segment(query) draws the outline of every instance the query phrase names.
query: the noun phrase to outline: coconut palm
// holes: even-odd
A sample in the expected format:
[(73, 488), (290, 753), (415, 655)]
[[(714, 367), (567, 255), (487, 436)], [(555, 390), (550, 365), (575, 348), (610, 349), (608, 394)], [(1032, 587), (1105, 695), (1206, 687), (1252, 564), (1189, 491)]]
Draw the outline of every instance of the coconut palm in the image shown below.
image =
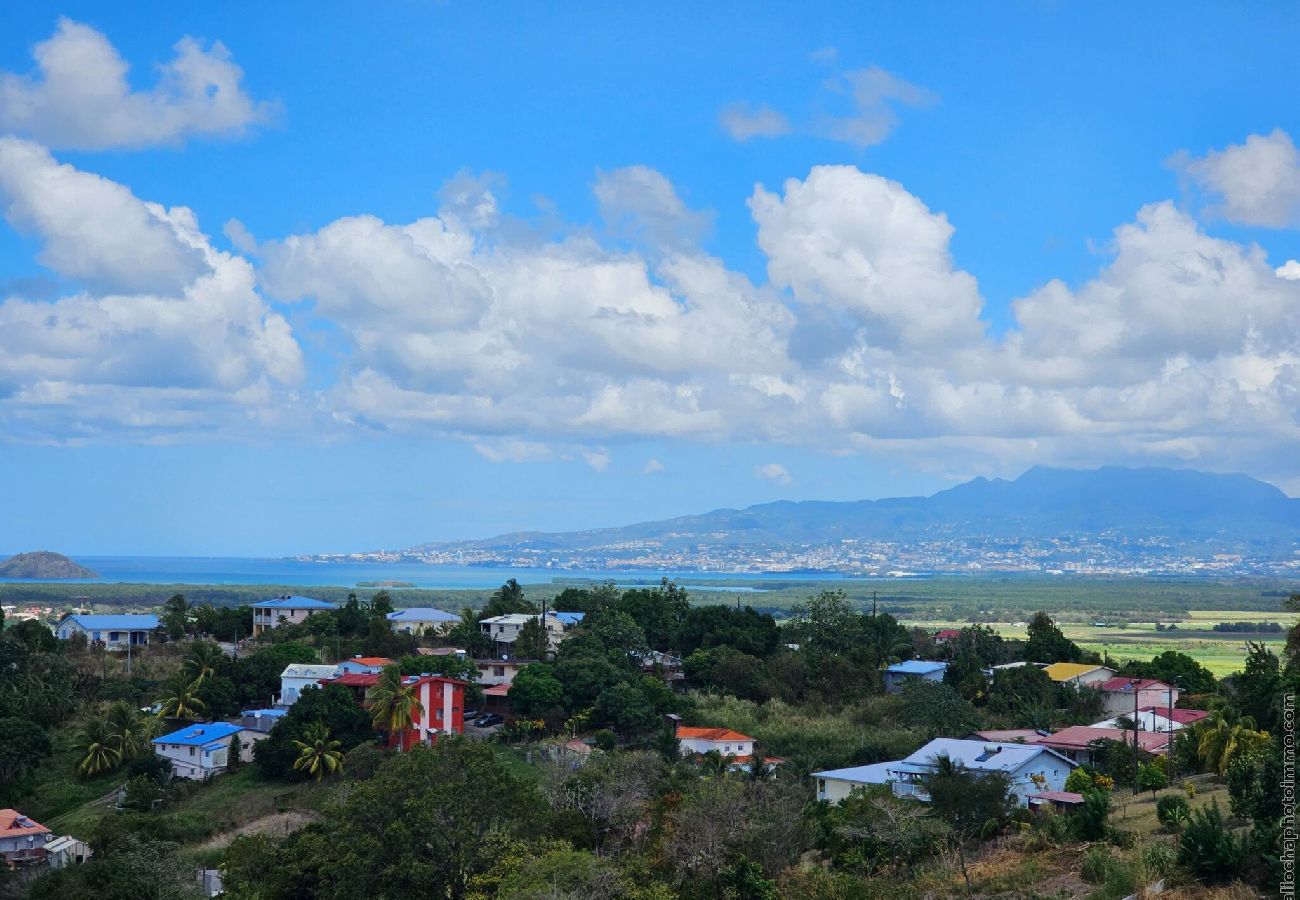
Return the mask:
[(106, 723), (113, 738), (116, 746), (123, 758), (131, 758), (140, 754), (145, 749), (149, 728), (137, 710), (125, 701), (118, 701), (111, 706), (108, 712)]
[(343, 764), (343, 754), (340, 750), (341, 741), (331, 739), (327, 727), (321, 722), (315, 722), (308, 726), (304, 733), (304, 741), (294, 740), (293, 744), (299, 749), (299, 754), (293, 763), (293, 769), (312, 776), (317, 781), (341, 771)]
[(1196, 750), (1206, 766), (1223, 776), (1232, 758), (1239, 752), (1248, 749), (1266, 737), (1256, 730), (1256, 724), (1253, 718), (1241, 715), (1233, 708), (1224, 706), (1216, 709), (1199, 725), (1200, 737)]
[(207, 678), (216, 674), (217, 668), (222, 662), (224, 654), (218, 645), (210, 641), (198, 641), (193, 644), (181, 665), (182, 670), (191, 681), (194, 686), (198, 686)]
[(399, 667), (394, 664), (384, 667), (377, 683), (367, 691), (366, 697), (371, 709), (373, 723), (376, 728), (387, 732), (391, 735), (400, 735), (411, 727), (423, 711), (423, 706), (416, 694), (414, 687), (405, 683)]
[(92, 777), (109, 771), (117, 766), (122, 757), (121, 751), (115, 746), (115, 736), (106, 722), (98, 720), (92, 720), (86, 724), (83, 734), (85, 745), (85, 754), (77, 769), (85, 776)]
[(197, 683), (179, 680), (172, 683), (168, 696), (163, 697), (156, 701), (160, 708), (157, 714), (159, 718), (167, 718), (189, 720), (195, 719), (200, 713), (206, 709), (206, 705), (196, 694)]

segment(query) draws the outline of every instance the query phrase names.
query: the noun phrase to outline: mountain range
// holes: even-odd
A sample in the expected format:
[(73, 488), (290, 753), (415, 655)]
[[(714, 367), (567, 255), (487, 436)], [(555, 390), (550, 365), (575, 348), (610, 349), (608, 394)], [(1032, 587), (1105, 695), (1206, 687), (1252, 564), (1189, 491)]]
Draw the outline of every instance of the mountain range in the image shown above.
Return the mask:
[(1033, 467), (1015, 480), (977, 478), (930, 496), (851, 501), (782, 501), (615, 527), (573, 532), (516, 532), (483, 539), (419, 545), (406, 552), (415, 555), (449, 551), (584, 551), (647, 543), (663, 549), (720, 546), (800, 547), (849, 541), (911, 543), (931, 541), (980, 542), (1069, 539), (1090, 536), (1123, 543), (1155, 541), (1167, 548), (1199, 553), (1246, 553), (1253, 556), (1291, 556), (1300, 537), (1300, 502), (1268, 483), (1240, 474), (1216, 474), (1182, 469), (1106, 467), (1088, 470)]

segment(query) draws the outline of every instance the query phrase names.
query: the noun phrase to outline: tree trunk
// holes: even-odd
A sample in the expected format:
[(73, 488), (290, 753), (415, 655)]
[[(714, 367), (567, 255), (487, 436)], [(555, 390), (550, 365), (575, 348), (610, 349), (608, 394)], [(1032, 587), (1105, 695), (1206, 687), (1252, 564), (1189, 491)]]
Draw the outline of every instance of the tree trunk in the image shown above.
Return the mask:
[(963, 842), (959, 839), (956, 843), (959, 859), (968, 897), (973, 898), (973, 890), (966, 864), (964, 853)]

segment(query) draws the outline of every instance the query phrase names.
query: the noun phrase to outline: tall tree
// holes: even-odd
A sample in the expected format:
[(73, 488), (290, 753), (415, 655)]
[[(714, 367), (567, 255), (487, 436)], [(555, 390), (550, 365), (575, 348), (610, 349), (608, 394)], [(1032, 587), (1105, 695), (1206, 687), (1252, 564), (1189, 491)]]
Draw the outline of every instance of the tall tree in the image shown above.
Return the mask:
[(188, 622), (189, 605), (183, 594), (175, 594), (164, 603), (162, 621), (162, 625), (171, 640), (178, 640), (185, 635)]
[(92, 777), (110, 771), (120, 763), (122, 756), (121, 752), (115, 745), (114, 735), (106, 723), (101, 720), (92, 720), (86, 724), (83, 733), (83, 756), (77, 770), (85, 776)]
[(189, 721), (197, 718), (207, 708), (206, 704), (197, 694), (195, 684), (182, 677), (171, 682), (166, 695), (155, 702), (159, 705), (157, 717)]
[(1024, 659), (1029, 662), (1048, 663), (1082, 661), (1084, 654), (1080, 648), (1068, 639), (1045, 612), (1038, 612), (1031, 619), (1028, 626), (1028, 639), (1024, 648)]
[(974, 773), (943, 754), (936, 759), (934, 771), (922, 778), (922, 786), (929, 795), (931, 812), (951, 828), (952, 839), (959, 856), (968, 895), (974, 896), (964, 854), (964, 843), (978, 836), (989, 822), (1002, 823), (1009, 817), (1014, 807), (1009, 776), (1004, 772)]
[(392, 737), (397, 739), (400, 752), (401, 735), (410, 729), (423, 711), (423, 705), (417, 696), (414, 686), (405, 683), (399, 665), (393, 664), (384, 668), (377, 683), (367, 691), (367, 701), (370, 706), (373, 724), (378, 729), (385, 731)]
[(217, 644), (210, 641), (196, 641), (191, 646), (182, 662), (182, 670), (195, 686), (202, 684), (205, 679), (216, 674), (219, 668), (226, 659), (225, 654)]

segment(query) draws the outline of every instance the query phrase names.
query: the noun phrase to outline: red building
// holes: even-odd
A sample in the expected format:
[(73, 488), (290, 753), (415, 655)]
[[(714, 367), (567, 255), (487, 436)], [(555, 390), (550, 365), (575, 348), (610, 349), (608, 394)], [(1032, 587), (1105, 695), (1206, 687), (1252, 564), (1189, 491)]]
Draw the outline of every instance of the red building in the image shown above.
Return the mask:
[[(405, 676), (402, 683), (413, 687), (421, 708), (411, 728), (401, 735), (401, 747), (404, 751), (419, 743), (430, 744), (436, 742), (438, 734), (464, 734), (464, 692), (467, 682), (444, 677), (424, 674)], [(367, 692), (379, 681), (379, 676), (368, 673), (348, 673), (320, 681), (321, 686), (335, 684), (348, 688), (360, 706), (368, 707)], [(388, 741), (390, 748), (398, 745), (398, 735), (390, 735)]]

